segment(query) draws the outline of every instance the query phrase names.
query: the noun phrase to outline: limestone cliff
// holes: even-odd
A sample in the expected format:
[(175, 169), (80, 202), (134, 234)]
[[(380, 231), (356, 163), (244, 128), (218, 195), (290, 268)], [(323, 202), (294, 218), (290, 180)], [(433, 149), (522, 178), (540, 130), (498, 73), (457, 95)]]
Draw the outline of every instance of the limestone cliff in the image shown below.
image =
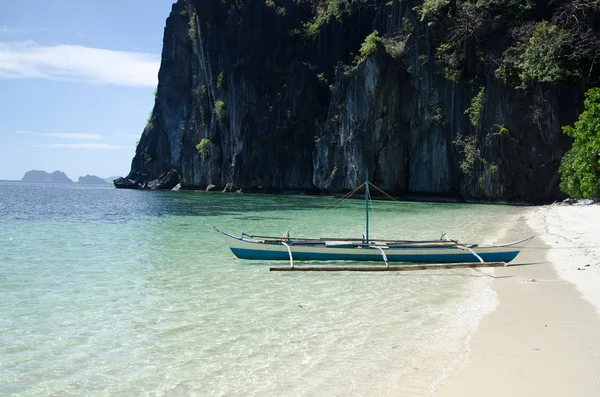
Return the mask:
[[(582, 88), (551, 83), (530, 84), (517, 90), (506, 86), (491, 71), (483, 72), (485, 81), (456, 83), (445, 78), (434, 61), (439, 32), (420, 20), (414, 9), (419, 1), (355, 1), (340, 14), (316, 15), (315, 2), (290, 0), (268, 1), (178, 0), (166, 22), (158, 89), (153, 112), (137, 147), (130, 174), (114, 183), (119, 187), (148, 188), (170, 188), (179, 183), (186, 188), (233, 185), (243, 189), (341, 191), (352, 189), (361, 183), (368, 167), (372, 182), (393, 194), (430, 194), (501, 200), (544, 201), (559, 198), (557, 168), (568, 143), (560, 128), (573, 122), (581, 108)], [(366, 37), (374, 31), (395, 39), (397, 51), (387, 51), (382, 47), (353, 63)], [(465, 111), (483, 86), (480, 120), (474, 127)]]

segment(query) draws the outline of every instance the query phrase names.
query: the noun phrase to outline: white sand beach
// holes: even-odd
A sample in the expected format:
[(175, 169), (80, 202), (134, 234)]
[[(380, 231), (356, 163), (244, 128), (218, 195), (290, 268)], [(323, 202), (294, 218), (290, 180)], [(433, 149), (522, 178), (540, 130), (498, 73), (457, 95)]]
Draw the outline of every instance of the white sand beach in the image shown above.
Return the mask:
[(498, 269), (495, 273), (494, 287), (500, 300), (499, 307), (482, 320), (470, 343), (470, 359), (463, 369), (436, 392), (438, 396), (600, 396), (600, 205), (576, 206), (554, 205), (534, 208), (509, 231), (506, 241), (515, 236), (521, 237), (528, 232), (536, 236), (512, 264), (521, 265)]

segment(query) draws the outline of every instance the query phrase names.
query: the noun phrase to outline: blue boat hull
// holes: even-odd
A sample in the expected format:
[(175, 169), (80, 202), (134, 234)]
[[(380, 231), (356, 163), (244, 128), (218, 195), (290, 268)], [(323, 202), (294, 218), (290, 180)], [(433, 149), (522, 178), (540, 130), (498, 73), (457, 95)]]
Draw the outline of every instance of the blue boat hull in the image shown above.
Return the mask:
[[(425, 254), (405, 253), (394, 253), (391, 251), (386, 251), (387, 261), (394, 262), (412, 262), (435, 263), (457, 263), (480, 262), (477, 258), (469, 252), (451, 253), (429, 253)], [(382, 261), (382, 255), (372, 255), (348, 252), (333, 253), (331, 252), (296, 252), (292, 251), (293, 260), (320, 261)], [(234, 255), (240, 259), (257, 260), (284, 260), (289, 261), (289, 252), (283, 252), (252, 249), (232, 248), (231, 250)], [(477, 253), (485, 262), (509, 262), (515, 259), (520, 250), (513, 250), (513, 251)]]

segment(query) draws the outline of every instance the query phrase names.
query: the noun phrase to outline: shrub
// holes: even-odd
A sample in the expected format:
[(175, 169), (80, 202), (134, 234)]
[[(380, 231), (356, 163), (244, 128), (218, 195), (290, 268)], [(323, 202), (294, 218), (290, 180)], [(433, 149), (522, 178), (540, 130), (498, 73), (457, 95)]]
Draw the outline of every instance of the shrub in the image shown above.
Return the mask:
[(206, 159), (212, 146), (212, 142), (208, 139), (203, 137), (199, 144), (195, 146), (203, 161)]
[(497, 130), (493, 135), (497, 136), (498, 135), (504, 135), (509, 133), (509, 130), (505, 127), (502, 125), (496, 125), (494, 126), (498, 129)]
[(542, 21), (535, 26), (533, 33), (524, 52), (521, 56), (521, 65), (522, 71), (520, 75), (523, 81), (551, 82), (559, 80), (564, 80), (576, 74), (568, 55), (572, 53), (571, 47), (573, 43), (573, 36), (568, 32), (546, 21)]
[(464, 138), (459, 134), (454, 142), (453, 142), (458, 149), (459, 152), (463, 154), (463, 159), (460, 163), (460, 168), (462, 173), (471, 177), (475, 161), (481, 159), (480, 152), (476, 145), (476, 138), (473, 136), (468, 136)]
[(195, 9), (191, 17), (189, 22), (188, 23), (188, 30), (187, 35), (190, 40), (194, 43), (196, 41), (197, 35), (196, 17), (197, 15)]
[(147, 120), (147, 123), (144, 130), (144, 134), (148, 134), (150, 131), (154, 129), (154, 117), (153, 112), (151, 112)]
[(227, 84), (227, 80), (226, 82), (224, 71), (221, 71), (217, 77), (217, 89), (222, 90), (222, 89), (226, 89)]
[(379, 45), (382, 44), (382, 40), (379, 36), (379, 32), (375, 29), (372, 33), (367, 36), (361, 46), (359, 51), (361, 55), (362, 59), (366, 59), (369, 56), (373, 54), (377, 51)]
[(479, 122), (483, 110), (485, 93), (485, 89), (486, 88), (482, 87), (477, 95), (472, 99), (471, 106), (466, 109), (464, 113), (469, 115), (470, 122), (473, 126), (477, 126)]
[(489, 166), (490, 174), (492, 181), (496, 181), (498, 178), (500, 166), (493, 164)]
[(565, 80), (579, 76), (575, 60), (578, 56), (575, 47), (575, 40), (573, 34), (568, 31), (546, 21), (542, 21), (534, 25), (529, 25), (515, 31), (517, 43), (510, 47), (504, 52), (502, 60), (495, 72), (497, 77), (501, 78), (506, 84), (521, 88), (526, 81), (539, 82), (551, 82)]
[(397, 59), (404, 53), (406, 44), (406, 40), (400, 40), (389, 38), (381, 40), (384, 45), (386, 53), (393, 58)]
[(440, 65), (444, 72), (444, 76), (450, 81), (457, 82), (461, 79), (463, 72), (463, 61), (455, 43), (443, 43), (436, 49), (436, 60)]
[(327, 23), (331, 18), (335, 18), (336, 20), (341, 22), (344, 18), (351, 14), (353, 8), (370, 2), (374, 4), (373, 0), (329, 0), (316, 2), (315, 1), (314, 16), (312, 20), (303, 24), (303, 29), (306, 36), (313, 37), (317, 35), (323, 25)]
[(448, 125), (448, 121), (443, 108), (443, 104), (440, 100), (430, 105), (430, 109), (432, 116), (433, 121), (439, 125), (444, 126)]
[(424, 0), (421, 5), (415, 7), (414, 9), (419, 16), (421, 21), (423, 21), (427, 18), (435, 18), (439, 16), (446, 7), (450, 4), (450, 0)]
[(219, 100), (217, 100), (216, 102), (215, 100), (214, 110), (220, 119), (224, 119), (227, 115), (225, 104), (223, 101)]
[(317, 78), (320, 84), (325, 85), (327, 85), (328, 81), (324, 72), (317, 74)]

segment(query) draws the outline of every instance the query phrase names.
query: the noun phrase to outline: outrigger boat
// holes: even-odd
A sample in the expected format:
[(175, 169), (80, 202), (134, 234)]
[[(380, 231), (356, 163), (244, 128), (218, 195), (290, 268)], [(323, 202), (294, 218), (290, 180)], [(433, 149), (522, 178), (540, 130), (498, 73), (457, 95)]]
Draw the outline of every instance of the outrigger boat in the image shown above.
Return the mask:
[(511, 262), (520, 252), (520, 247), (524, 246), (531, 238), (507, 244), (499, 245), (462, 244), (455, 240), (443, 240), (413, 241), (322, 238), (318, 239), (262, 236), (255, 236), (242, 233), (241, 237), (234, 236), (216, 229), (223, 237), (234, 255), (240, 259), (261, 260), (273, 260), (340, 261), (377, 261), (435, 263), (499, 262)]
[(471, 263), (500, 263), (504, 265), (513, 260), (532, 237), (511, 243), (499, 245), (463, 244), (455, 240), (449, 239), (444, 233), (439, 240), (410, 241), (406, 240), (369, 239), (368, 219), (369, 185), (367, 176), (365, 195), (366, 201), (366, 231), (362, 238), (293, 238), (287, 233), (280, 237), (242, 234), (238, 237), (215, 229), (224, 239), (235, 256), (241, 259), (258, 260), (289, 260), (292, 266), (294, 260), (311, 261), (383, 261), (389, 266), (388, 262), (408, 262), (446, 264)]

